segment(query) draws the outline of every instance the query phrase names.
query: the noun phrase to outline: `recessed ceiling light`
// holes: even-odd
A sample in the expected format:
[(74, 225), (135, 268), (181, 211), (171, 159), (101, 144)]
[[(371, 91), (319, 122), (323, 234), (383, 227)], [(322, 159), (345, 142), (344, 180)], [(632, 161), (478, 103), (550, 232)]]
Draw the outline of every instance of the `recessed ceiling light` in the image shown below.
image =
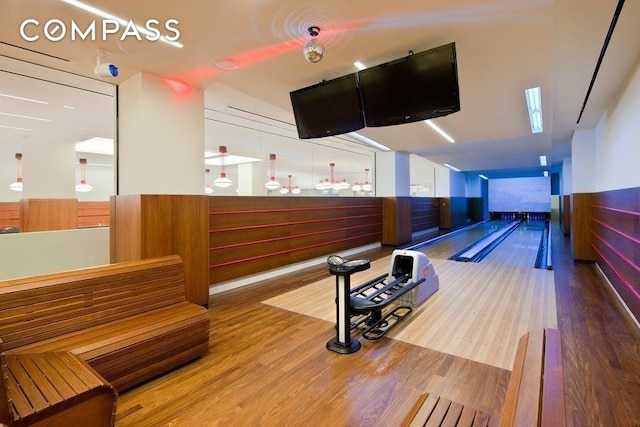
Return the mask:
[(35, 132), (35, 130), (31, 129), (16, 127), (0, 125), (0, 128), (2, 128), (16, 130), (26, 131)]
[[(93, 6), (86, 4), (77, 0), (61, 0), (64, 2), (71, 5), (106, 19), (110, 19), (118, 21), (122, 25), (126, 26), (129, 25), (130, 21), (116, 16), (106, 12)], [(158, 40), (171, 45), (175, 47), (181, 48), (185, 45), (177, 41), (168, 40), (165, 36), (161, 36)], [(157, 37), (159, 34), (155, 34), (144, 27), (136, 26), (136, 29), (141, 33), (151, 37)]]
[(428, 125), (437, 132), (448, 141), (451, 143), (455, 143), (455, 140), (445, 132), (438, 126), (430, 120), (425, 120), (425, 123)]
[(95, 137), (90, 139), (76, 143), (75, 147), (75, 151), (78, 152), (91, 153), (95, 154), (112, 155), (114, 154), (114, 143), (113, 139), (99, 137)]
[(238, 68), (240, 63), (236, 60), (232, 58), (223, 58), (215, 61), (215, 66), (220, 69), (227, 70), (233, 70)]
[(547, 159), (545, 155), (541, 155), (543, 156), (539, 156), (540, 165), (544, 167), (547, 166)]
[(548, 171), (544, 170), (546, 171), (543, 171), (543, 175), (544, 177), (548, 177), (549, 175)]
[(444, 166), (456, 172), (461, 172), (461, 170), (449, 164), (445, 163)]
[(485, 180), (489, 180), (489, 178), (482, 174), (480, 174), (479, 177)]
[(526, 89), (525, 92), (526, 102), (528, 110), (530, 121), (532, 133), (539, 133), (543, 131), (542, 111), (541, 102), (541, 91), (539, 86), (534, 88)]
[(70, 109), (75, 110), (76, 108), (72, 106), (64, 105), (63, 108), (68, 109)]
[(355, 61), (357, 62), (354, 62), (354, 66), (360, 70), (363, 70), (367, 68), (366, 66), (359, 61)]
[(383, 145), (360, 134), (356, 132), (351, 132), (347, 134), (375, 148), (379, 149), (383, 151), (391, 151), (391, 149)]
[[(224, 162), (226, 166), (233, 165), (248, 163), (257, 162), (263, 161), (260, 159), (248, 157), (226, 154), (224, 158)], [(208, 165), (217, 166), (221, 166), (221, 162), (220, 159), (221, 157), (218, 152), (218, 155), (214, 157), (209, 157), (205, 159), (204, 163)]]
[(0, 112), (0, 115), (12, 117), (27, 119), (34, 120), (49, 122), (51, 122), (54, 120), (41, 118), (36, 117), (23, 115), (15, 114), (10, 113)]
[(25, 101), (42, 104), (48, 104), (48, 102), (38, 100), (27, 98), (16, 96), (5, 94), (1, 94), (0, 92), (0, 96), (13, 99)]

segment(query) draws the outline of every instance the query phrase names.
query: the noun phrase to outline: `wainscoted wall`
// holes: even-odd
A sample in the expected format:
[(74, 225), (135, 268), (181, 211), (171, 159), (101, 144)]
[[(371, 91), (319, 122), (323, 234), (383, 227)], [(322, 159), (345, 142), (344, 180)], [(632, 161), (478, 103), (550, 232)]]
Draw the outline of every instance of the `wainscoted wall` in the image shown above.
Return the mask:
[(594, 257), (597, 263), (636, 318), (640, 320), (640, 188), (632, 188), (591, 194), (590, 213), (590, 239)]
[(440, 227), (440, 198), (422, 197), (411, 197), (411, 219), (412, 233), (414, 233), (436, 227)]
[(264, 271), (335, 252), (382, 241), (382, 199), (370, 197), (365, 198), (315, 197), (229, 197), (209, 197), (209, 283), (213, 284)]
[[(77, 228), (97, 227), (104, 226), (109, 226), (110, 222), (110, 212), (109, 201), (92, 201), (94, 202), (77, 201)], [(11, 227), (20, 228), (20, 202), (0, 202), (0, 230)]]

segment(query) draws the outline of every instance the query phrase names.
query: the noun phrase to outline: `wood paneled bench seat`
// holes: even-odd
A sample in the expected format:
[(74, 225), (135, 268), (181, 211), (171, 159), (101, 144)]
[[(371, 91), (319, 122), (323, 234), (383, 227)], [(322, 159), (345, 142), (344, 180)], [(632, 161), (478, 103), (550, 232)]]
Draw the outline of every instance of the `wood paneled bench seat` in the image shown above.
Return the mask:
[[(501, 416), (499, 425), (503, 427), (512, 426), (545, 426), (552, 427), (565, 425), (564, 393), (560, 336), (557, 329), (546, 328), (529, 332), (520, 338)], [(489, 424), (489, 415), (442, 397), (426, 394), (421, 395), (404, 421), (403, 426), (485, 426)]]
[[(121, 391), (201, 356), (209, 350), (209, 315), (205, 308), (185, 300), (184, 267), (178, 255), (158, 258), (127, 262), (15, 280), (0, 282), (0, 339), (2, 343), (4, 370), (8, 372), (27, 355), (66, 353), (76, 356), (108, 384)], [(13, 400), (13, 412), (18, 413), (17, 402)], [(64, 360), (70, 363), (74, 359), (63, 355)]]

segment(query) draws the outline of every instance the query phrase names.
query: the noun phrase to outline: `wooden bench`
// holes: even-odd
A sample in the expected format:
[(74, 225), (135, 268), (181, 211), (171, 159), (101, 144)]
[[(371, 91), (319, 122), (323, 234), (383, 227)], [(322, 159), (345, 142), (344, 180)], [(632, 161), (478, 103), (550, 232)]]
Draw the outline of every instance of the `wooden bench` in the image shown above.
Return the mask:
[(0, 355), (1, 372), (0, 379), (0, 423), (18, 426), (37, 425), (41, 423), (48, 426), (87, 426), (98, 427), (114, 425), (116, 411), (117, 391), (80, 358), (68, 352), (59, 352), (28, 355), (23, 354), (6, 356)]
[[(565, 426), (564, 394), (560, 335), (557, 329), (546, 328), (529, 332), (520, 338), (500, 420), (500, 427), (515, 426)], [(403, 426), (486, 426), (489, 422), (488, 414), (441, 397), (427, 394), (421, 395), (404, 421)]]
[(178, 255), (158, 258), (109, 265), (8, 281), (0, 283), (0, 339), (3, 343), (3, 360), (12, 361), (11, 356), (19, 356), (16, 362), (6, 363), (7, 376), (11, 378), (11, 368), (24, 357), (40, 354), (71, 353), (117, 390), (122, 391), (200, 356), (209, 351), (209, 316), (206, 309), (185, 300), (184, 268)]

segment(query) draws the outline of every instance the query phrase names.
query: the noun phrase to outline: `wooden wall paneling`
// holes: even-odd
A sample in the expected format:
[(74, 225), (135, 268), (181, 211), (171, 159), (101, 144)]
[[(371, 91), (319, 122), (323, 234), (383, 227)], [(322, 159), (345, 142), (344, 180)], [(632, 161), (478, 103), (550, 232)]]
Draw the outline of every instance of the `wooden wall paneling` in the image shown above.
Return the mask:
[(76, 229), (78, 225), (77, 216), (77, 199), (22, 199), (20, 202), (20, 228), (21, 232), (45, 231), (71, 229)]
[(439, 227), (440, 223), (440, 203), (438, 198), (412, 197), (411, 200), (411, 213), (412, 217), (411, 221), (413, 233), (429, 229), (435, 227)]
[(78, 228), (89, 227), (109, 226), (110, 222), (110, 203), (107, 201), (78, 201)]
[(451, 229), (451, 202), (450, 198), (440, 198), (440, 228), (445, 229)]
[(382, 244), (396, 246), (405, 243), (410, 242), (412, 238), (411, 225), (411, 197), (386, 197), (382, 199)]
[(111, 197), (110, 202), (111, 209), (110, 246), (111, 263), (136, 260), (142, 259), (142, 204), (141, 195), (120, 195)]
[(640, 189), (635, 188), (594, 193), (591, 198), (591, 241), (595, 259), (603, 272), (634, 315), (636, 319), (640, 319)]
[(111, 237), (111, 262), (117, 262), (135, 260), (175, 254), (180, 255), (183, 261), (185, 272), (186, 295), (188, 300), (197, 304), (204, 305), (208, 303), (208, 261), (208, 222), (209, 200), (208, 196), (156, 195), (123, 195), (111, 197), (112, 214)]
[(209, 282), (213, 284), (271, 269), (355, 247), (380, 241), (382, 226), (382, 210), (380, 198), (346, 198), (328, 197), (316, 198), (294, 197), (216, 197), (210, 199), (209, 224)]
[(591, 245), (590, 219), (591, 217), (591, 193), (572, 193), (570, 203), (571, 217), (570, 221), (571, 225), (570, 234), (571, 239), (572, 255), (575, 260), (588, 261), (594, 261)]
[(203, 306), (208, 303), (209, 295), (209, 273), (208, 264), (209, 260), (208, 253), (209, 244), (208, 221), (208, 215), (209, 201), (207, 196), (191, 195), (173, 195), (172, 199), (173, 239), (173, 251), (182, 257), (185, 271), (186, 295), (187, 300)]
[(561, 227), (563, 234), (568, 235), (570, 232), (570, 222), (571, 216), (570, 205), (571, 195), (563, 195), (561, 198)]
[(0, 230), (7, 228), (13, 227), (18, 228), (20, 225), (20, 202), (0, 202)]
[(468, 205), (466, 197), (450, 197), (450, 204), (451, 228), (458, 228), (467, 225), (469, 216), (468, 213)]

